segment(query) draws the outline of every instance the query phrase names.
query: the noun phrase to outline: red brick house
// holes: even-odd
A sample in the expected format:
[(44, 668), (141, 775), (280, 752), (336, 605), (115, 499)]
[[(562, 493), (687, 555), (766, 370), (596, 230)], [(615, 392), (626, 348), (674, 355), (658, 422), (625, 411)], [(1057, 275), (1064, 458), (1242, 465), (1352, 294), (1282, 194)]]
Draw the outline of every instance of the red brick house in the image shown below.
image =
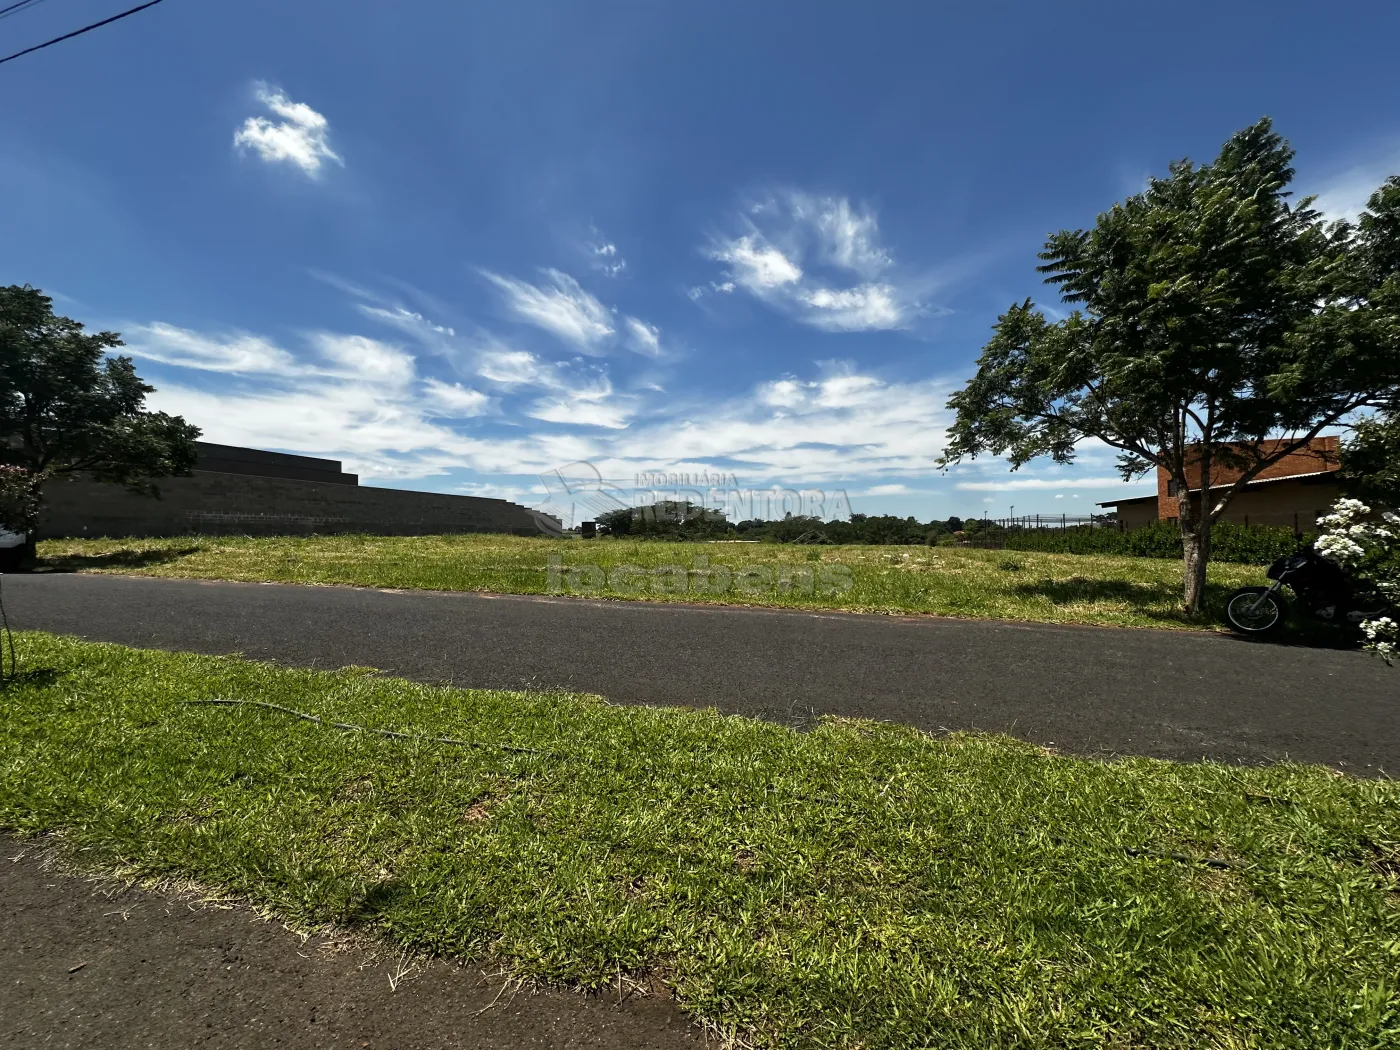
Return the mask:
[[(1315, 520), (1341, 495), (1336, 473), (1340, 467), (1338, 437), (1317, 437), (1305, 448), (1288, 455), (1269, 466), (1237, 493), (1218, 520), (1284, 526), (1300, 532), (1314, 527)], [(1098, 505), (1113, 510), (1126, 528), (1135, 528), (1156, 520), (1175, 520), (1178, 515), (1178, 494), (1165, 469), (1157, 469), (1158, 494), (1107, 502)], [(1228, 487), (1241, 473), (1217, 463), (1213, 465), (1212, 490)], [(1200, 464), (1187, 464), (1187, 477), (1193, 504), (1200, 508)], [(1284, 442), (1265, 442), (1265, 446), (1276, 446)]]

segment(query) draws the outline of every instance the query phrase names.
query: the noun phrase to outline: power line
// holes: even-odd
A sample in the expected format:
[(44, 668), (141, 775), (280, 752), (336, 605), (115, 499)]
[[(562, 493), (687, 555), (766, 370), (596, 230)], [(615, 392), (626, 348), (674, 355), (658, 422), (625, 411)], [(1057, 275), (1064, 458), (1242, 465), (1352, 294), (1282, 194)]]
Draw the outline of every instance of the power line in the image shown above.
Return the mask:
[(0, 65), (23, 56), (86, 33), (130, 16), (164, 1), (162, 0), (148, 0), (148, 2), (103, 20), (45, 42), (20, 51), (0, 59)]
[(0, 18), (8, 17), (11, 14), (19, 13), (24, 9), (35, 6), (45, 1), (43, 0), (19, 0), (1, 9), (0, 10)]

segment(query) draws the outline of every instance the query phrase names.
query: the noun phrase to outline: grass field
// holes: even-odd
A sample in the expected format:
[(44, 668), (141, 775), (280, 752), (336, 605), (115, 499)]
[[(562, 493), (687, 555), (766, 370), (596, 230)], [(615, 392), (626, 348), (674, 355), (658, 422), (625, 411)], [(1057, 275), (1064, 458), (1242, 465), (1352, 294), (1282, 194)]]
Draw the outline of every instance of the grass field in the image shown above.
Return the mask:
[[(630, 981), (668, 988), (692, 1015), (750, 1046), (847, 1048), (964, 1047), (1384, 1047), (1400, 1041), (1400, 785), (1299, 766), (1245, 769), (1138, 759), (1106, 762), (1069, 758), (1002, 737), (933, 737), (896, 726), (829, 719), (807, 732), (708, 711), (613, 707), (594, 697), (450, 690), (379, 677), (366, 669), (315, 673), (233, 659), (141, 651), (32, 634), (19, 636), (21, 678), (0, 689), (0, 828), (46, 840), (81, 866), (139, 878), (194, 880), (214, 893), (239, 896), (301, 928), (351, 927), (409, 949), (502, 961), (518, 975), (600, 990)], [(368, 727), (459, 739), (460, 744), (345, 733), (262, 708), (191, 705), (215, 698), (270, 702)]]
[[(42, 563), (55, 569), (238, 580), (536, 594), (551, 591), (614, 598), (718, 602), (897, 613), (917, 613), (1140, 627), (1202, 626), (1181, 615), (1181, 562), (1128, 557), (1005, 552), (950, 548), (866, 546), (818, 547), (731, 543), (674, 543), (614, 540), (569, 542), (490, 535), (419, 537), (344, 536), (256, 538), (197, 537), (155, 540), (57, 540), (39, 544)], [(1220, 563), (1210, 566), (1212, 608), (1204, 623), (1218, 623), (1219, 596), (1236, 587), (1263, 581), (1261, 568)]]

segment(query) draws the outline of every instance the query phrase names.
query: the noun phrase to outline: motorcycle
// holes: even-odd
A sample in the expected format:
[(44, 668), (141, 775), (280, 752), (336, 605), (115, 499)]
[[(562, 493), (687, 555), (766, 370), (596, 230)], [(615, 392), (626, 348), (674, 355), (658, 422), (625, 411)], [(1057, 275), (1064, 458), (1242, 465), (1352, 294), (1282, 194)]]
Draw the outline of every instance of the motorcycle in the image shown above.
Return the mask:
[(1342, 569), (1309, 546), (1275, 561), (1265, 574), (1272, 582), (1268, 587), (1245, 587), (1232, 592), (1226, 599), (1226, 618), (1231, 628), (1244, 635), (1263, 636), (1276, 631), (1286, 620), (1288, 604), (1280, 592), (1285, 585), (1294, 592), (1305, 615), (1324, 622), (1355, 626), (1366, 620), (1396, 613), (1384, 597), (1359, 587)]

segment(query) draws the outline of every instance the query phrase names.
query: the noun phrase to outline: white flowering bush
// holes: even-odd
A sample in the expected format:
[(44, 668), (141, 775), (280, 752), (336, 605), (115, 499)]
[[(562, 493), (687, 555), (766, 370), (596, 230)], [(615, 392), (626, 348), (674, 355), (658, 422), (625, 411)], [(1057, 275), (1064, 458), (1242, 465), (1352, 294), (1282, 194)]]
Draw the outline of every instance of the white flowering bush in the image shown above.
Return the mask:
[[(1322, 556), (1340, 567), (1364, 585), (1370, 585), (1394, 605), (1400, 605), (1400, 516), (1388, 511), (1382, 513), (1380, 521), (1371, 520), (1371, 508), (1357, 499), (1340, 499), (1332, 508), (1330, 513), (1318, 519), (1320, 534), (1314, 546)], [(1400, 649), (1400, 625), (1391, 616), (1381, 616), (1362, 622), (1361, 627), (1365, 640), (1364, 647), (1379, 654), (1389, 663)]]

